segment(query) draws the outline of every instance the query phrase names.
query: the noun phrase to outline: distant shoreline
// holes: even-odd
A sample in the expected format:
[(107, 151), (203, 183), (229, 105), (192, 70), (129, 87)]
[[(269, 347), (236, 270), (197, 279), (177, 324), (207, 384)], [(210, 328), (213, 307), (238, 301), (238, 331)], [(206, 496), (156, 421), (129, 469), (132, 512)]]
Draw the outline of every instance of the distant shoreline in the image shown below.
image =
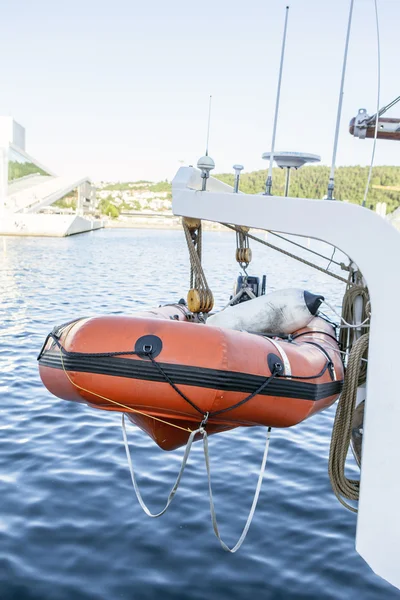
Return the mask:
[[(116, 229), (148, 229), (171, 230), (181, 230), (182, 227), (181, 223), (173, 222), (151, 222), (147, 221), (143, 222), (131, 222), (115, 220), (105, 222), (105, 228)], [(217, 223), (213, 224), (212, 223), (203, 221), (203, 229), (207, 231), (230, 231), (225, 227)]]

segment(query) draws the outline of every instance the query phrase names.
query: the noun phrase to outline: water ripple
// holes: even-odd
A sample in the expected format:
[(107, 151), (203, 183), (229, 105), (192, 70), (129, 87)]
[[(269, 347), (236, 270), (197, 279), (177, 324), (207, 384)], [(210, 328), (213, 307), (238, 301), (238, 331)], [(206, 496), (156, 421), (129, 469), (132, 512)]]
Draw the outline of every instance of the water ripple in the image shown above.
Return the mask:
[[(210, 522), (206, 475), (201, 444), (195, 445), (179, 491), (169, 511), (162, 519), (150, 520), (143, 514), (134, 496), (121, 437), (119, 415), (55, 399), (43, 388), (37, 370), (36, 357), (44, 338), (53, 325), (82, 315), (131, 314), (142, 308), (176, 300), (185, 295), (189, 265), (182, 233), (172, 231), (110, 230), (64, 239), (7, 238), (0, 256), (0, 479), (1, 501), (0, 524), (0, 600), (139, 599), (261, 599), (400, 599), (400, 593), (376, 576), (354, 551), (355, 516), (344, 510), (331, 493), (327, 465), (334, 407), (295, 428), (273, 432), (266, 474), (257, 512), (246, 542), (235, 556), (223, 552), (215, 539)], [(266, 434), (263, 428), (237, 430), (211, 438), (210, 447), (215, 500), (223, 538), (232, 545), (240, 534), (252, 502)], [(182, 450), (168, 454), (155, 447), (150, 439), (130, 425), (132, 453), (145, 499), (153, 510), (161, 508), (178, 472)], [(338, 307), (344, 286), (264, 247), (253, 253), (252, 273), (268, 273), (268, 290), (299, 285), (325, 294)], [(229, 233), (205, 233), (204, 262), (218, 307), (226, 303), (237, 273), (234, 236)]]

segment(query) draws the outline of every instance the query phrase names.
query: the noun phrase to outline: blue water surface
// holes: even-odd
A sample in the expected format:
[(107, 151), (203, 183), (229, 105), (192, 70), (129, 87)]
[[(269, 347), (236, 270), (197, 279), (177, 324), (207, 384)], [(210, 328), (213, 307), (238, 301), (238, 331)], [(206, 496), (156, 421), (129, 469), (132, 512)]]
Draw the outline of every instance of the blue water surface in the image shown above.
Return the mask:
[[(44, 339), (53, 326), (80, 316), (104, 314), (133, 314), (136, 310), (178, 300), (187, 293), (189, 263), (181, 231), (104, 230), (69, 238), (0, 238), (0, 600), (179, 599), (343, 599), (382, 600), (400, 599), (400, 592), (375, 575), (354, 550), (356, 516), (342, 508), (332, 493), (327, 471), (330, 437), (335, 407), (289, 430), (273, 430), (267, 469), (257, 512), (244, 545), (234, 556), (223, 551), (215, 538), (210, 522), (206, 475), (201, 443), (195, 445), (179, 491), (167, 513), (160, 519), (149, 519), (142, 511), (133, 492), (120, 429), (120, 416), (54, 398), (41, 384), (35, 359)], [(222, 535), (229, 544), (235, 543), (245, 522), (252, 500), (267, 430), (255, 427), (221, 434), (210, 439), (213, 486)], [(128, 431), (144, 497), (154, 511), (161, 508), (176, 476), (183, 450), (166, 454), (131, 424)], [(268, 275), (268, 290), (296, 286), (322, 293), (339, 308), (344, 285), (267, 248), (255, 246), (251, 273)], [(204, 233), (204, 265), (219, 308), (225, 305), (239, 270), (234, 260), (235, 240), (231, 233)]]

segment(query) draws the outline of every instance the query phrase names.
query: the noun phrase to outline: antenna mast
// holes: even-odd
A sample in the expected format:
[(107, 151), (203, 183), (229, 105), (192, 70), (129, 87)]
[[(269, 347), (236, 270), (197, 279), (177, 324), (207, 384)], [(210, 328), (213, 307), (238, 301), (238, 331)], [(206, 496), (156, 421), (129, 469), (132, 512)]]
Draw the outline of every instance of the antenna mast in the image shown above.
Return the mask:
[(336, 125), (332, 160), (330, 176), (328, 185), (327, 198), (329, 200), (333, 200), (334, 184), (334, 178), (339, 132), (342, 109), (343, 96), (344, 92), (344, 84), (346, 71), (349, 42), (351, 27), (354, 0), (351, 0), (350, 5), (348, 24), (345, 47), (344, 57), (343, 62), (341, 82), (338, 105)]
[(207, 184), (207, 180), (210, 175), (210, 171), (215, 168), (215, 164), (213, 159), (208, 155), (209, 143), (210, 125), (211, 113), (212, 95), (210, 95), (209, 100), (208, 121), (207, 132), (206, 151), (204, 156), (199, 159), (197, 163), (197, 167), (201, 170), (202, 186), (202, 191), (206, 191)]
[(274, 121), (273, 128), (273, 134), (271, 148), (269, 168), (268, 176), (266, 182), (266, 186), (265, 195), (271, 195), (272, 185), (272, 172), (274, 157), (275, 143), (277, 124), (279, 108), (280, 96), (284, 57), (286, 40), (287, 26), (288, 20), (289, 6), (286, 6), (285, 20), (283, 37), (282, 44), (279, 75), (276, 101)]
[(205, 155), (208, 156), (209, 142), (210, 129), (211, 111), (212, 99), (212, 95), (210, 95), (209, 98), (209, 104), (208, 117), (207, 136), (206, 147), (206, 151)]

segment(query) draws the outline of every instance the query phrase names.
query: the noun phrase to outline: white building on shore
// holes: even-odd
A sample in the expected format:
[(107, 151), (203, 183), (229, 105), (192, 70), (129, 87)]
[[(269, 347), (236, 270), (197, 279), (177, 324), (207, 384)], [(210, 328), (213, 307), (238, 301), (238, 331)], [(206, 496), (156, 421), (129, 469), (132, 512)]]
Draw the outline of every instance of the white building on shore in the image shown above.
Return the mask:
[[(25, 149), (25, 129), (11, 117), (0, 117), (0, 235), (65, 236), (101, 228), (103, 225), (102, 221), (89, 216), (96, 212), (96, 190), (88, 177), (60, 177), (27, 153)], [(75, 209), (65, 210), (51, 206), (56, 202), (66, 198)]]

